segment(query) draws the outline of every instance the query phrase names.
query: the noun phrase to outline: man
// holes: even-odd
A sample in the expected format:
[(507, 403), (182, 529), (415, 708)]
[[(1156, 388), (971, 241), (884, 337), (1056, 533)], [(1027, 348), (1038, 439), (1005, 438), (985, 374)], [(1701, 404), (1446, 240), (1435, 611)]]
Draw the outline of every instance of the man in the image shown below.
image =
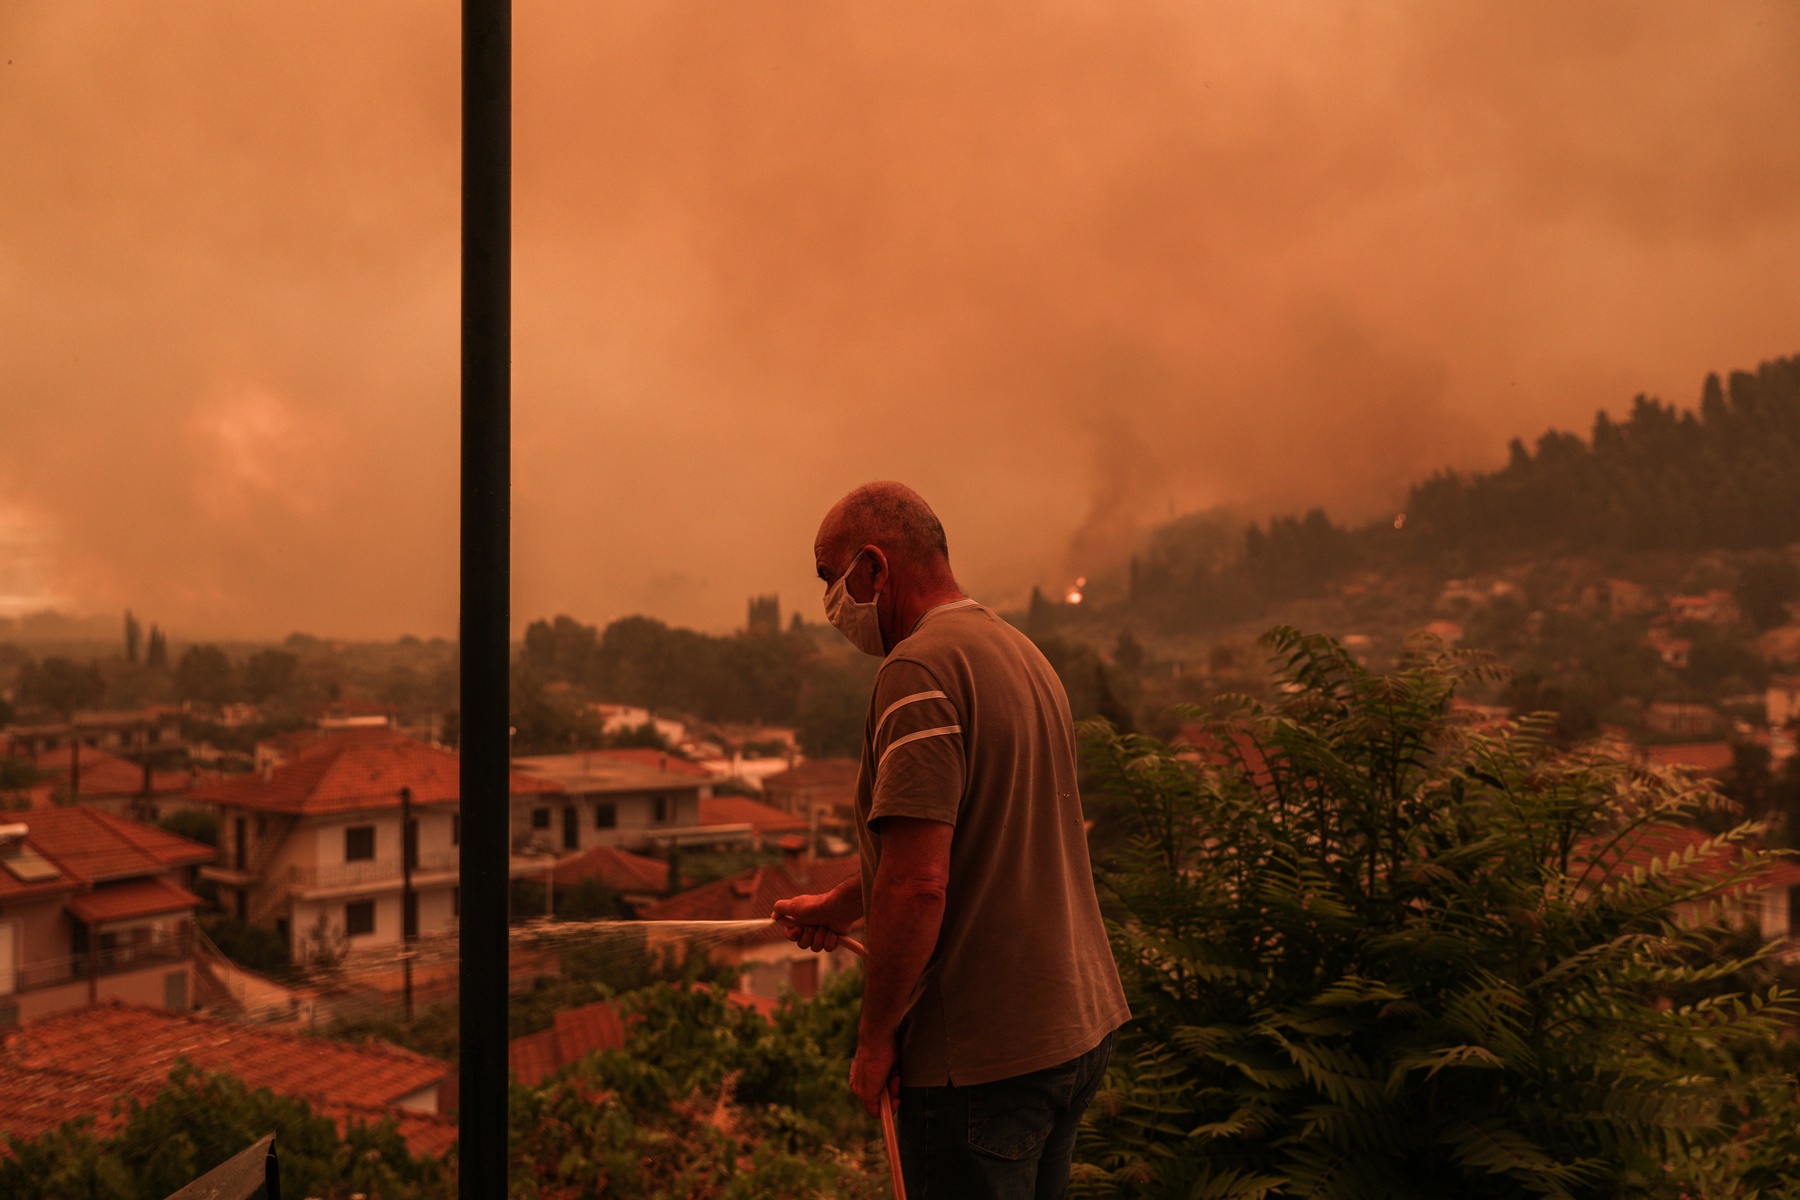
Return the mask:
[(1026, 637), (961, 591), (951, 571), (943, 527), (919, 495), (897, 483), (872, 483), (850, 493), (825, 515), (814, 552), (830, 620), (860, 649), (883, 658), (867, 719), (857, 793), (862, 875), (829, 893), (792, 898), (775, 906), (792, 939), (812, 951), (828, 950), (864, 917), (869, 955), (851, 1088), (873, 1115), (884, 1088), (895, 1099), (905, 1185), (916, 1200), (952, 1197), (1061, 1197), (1066, 1189), (1076, 1129), (1108, 1063), (1112, 1032), (1130, 1016), (1097, 905), (1076, 781), (1076, 754), (1067, 696), (1052, 668)]

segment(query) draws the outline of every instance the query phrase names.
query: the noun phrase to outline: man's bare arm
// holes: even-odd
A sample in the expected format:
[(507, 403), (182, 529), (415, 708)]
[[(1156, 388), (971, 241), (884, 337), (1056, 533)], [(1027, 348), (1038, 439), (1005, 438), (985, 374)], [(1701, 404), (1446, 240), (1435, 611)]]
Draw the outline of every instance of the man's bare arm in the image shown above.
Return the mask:
[(881, 823), (881, 854), (867, 916), (869, 960), (866, 967), (859, 1037), (860, 1046), (892, 1047), (897, 1031), (937, 942), (945, 905), (953, 825), (923, 818), (889, 816)]

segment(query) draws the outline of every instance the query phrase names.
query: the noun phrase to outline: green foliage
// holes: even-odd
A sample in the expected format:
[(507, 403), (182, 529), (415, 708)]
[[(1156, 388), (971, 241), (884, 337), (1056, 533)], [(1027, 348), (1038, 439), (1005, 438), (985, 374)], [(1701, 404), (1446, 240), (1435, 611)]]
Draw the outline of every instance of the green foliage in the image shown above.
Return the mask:
[(1800, 357), (1763, 362), (1755, 373), (1733, 372), (1724, 387), (1715, 375), (1705, 381), (1697, 414), (1639, 395), (1625, 421), (1598, 416), (1590, 439), (1551, 430), (1531, 450), (1515, 440), (1508, 466), (1486, 475), (1441, 474), (1413, 488), (1407, 506), (1407, 541), (1420, 553), (1481, 558), (1516, 552), (1543, 553), (1547, 548), (1702, 549), (1782, 545), (1800, 539), (1800, 473), (1792, 468), (1800, 453)]
[(264, 926), (250, 924), (223, 913), (206, 913), (199, 917), (200, 927), (224, 955), (249, 970), (277, 979), (288, 979), (294, 974), (287, 944), (276, 932)]
[(341, 1136), (333, 1119), (316, 1114), (306, 1102), (250, 1088), (227, 1076), (201, 1074), (182, 1062), (172, 1073), (166, 1086), (147, 1106), (127, 1098), (123, 1107), (124, 1124), (111, 1137), (96, 1136), (91, 1118), (83, 1118), (27, 1142), (7, 1137), (10, 1156), (0, 1160), (0, 1195), (28, 1200), (161, 1200), (269, 1133), (275, 1132), (283, 1195), (345, 1200), (359, 1195), (381, 1200), (448, 1196), (439, 1164), (413, 1159), (391, 1119), (374, 1125), (353, 1124)]
[[(717, 636), (669, 626), (650, 617), (634, 616), (615, 621), (601, 631), (561, 615), (528, 626), (514, 684), (515, 747), (540, 747), (545, 751), (569, 749), (571, 733), (581, 745), (600, 745), (598, 730), (581, 706), (588, 698), (637, 705), (659, 712), (686, 714), (716, 722), (757, 722), (797, 726), (807, 754), (852, 754), (858, 747), (876, 662), (830, 640), (822, 647), (816, 627), (798, 626), (785, 631)], [(557, 696), (555, 684), (573, 685), (580, 691)]]
[(158, 822), (159, 826), (169, 832), (209, 846), (217, 846), (218, 815), (216, 810), (203, 808), (179, 808), (165, 813)]
[(300, 661), (297, 655), (273, 648), (258, 651), (247, 658), (242, 667), (239, 680), (242, 692), (252, 702), (262, 704), (288, 695), (294, 688), (299, 675)]
[(38, 662), (29, 660), (20, 665), (15, 687), (15, 697), (20, 706), (39, 706), (65, 716), (76, 711), (100, 707), (104, 694), (104, 682), (97, 666), (92, 663), (83, 665), (65, 657), (55, 656)]
[(877, 1197), (885, 1194), (876, 1132), (848, 1090), (846, 1081), (860, 999), (860, 974), (851, 972), (832, 981), (815, 1001), (784, 1001), (774, 1024), (729, 1002), (714, 988), (657, 985), (634, 993), (622, 1005), (628, 1015), (626, 1048), (593, 1055), (539, 1089), (513, 1088), (512, 1195), (607, 1195), (630, 1198), (810, 1196)]
[(1617, 867), (1619, 856), (1689, 822), (1717, 800), (1692, 784), (1600, 758), (1557, 755), (1533, 721), (1482, 733), (1449, 718), (1451, 695), (1487, 671), (1469, 655), (1406, 663), (1392, 675), (1370, 674), (1332, 641), (1278, 629), (1265, 640), (1280, 662), (1277, 702), (1225, 701), (1205, 715), (1218, 752), (1207, 765), (1148, 740), (1090, 728), (1092, 769), (1137, 829), (1131, 849), (1103, 869), (1119, 962), (1135, 1013), (1091, 1117), (1079, 1180), (1093, 1196), (1603, 1197), (1708, 1195), (1744, 1169), (1737, 1125), (1793, 1083), (1767, 1059), (1790, 997), (1756, 982), (1760, 954), (1677, 914), (1739, 884), (1762, 863), (1742, 825), (1682, 853), (1644, 851), (1639, 866)]
[(225, 651), (215, 645), (192, 645), (180, 656), (175, 672), (175, 691), (181, 699), (208, 705), (217, 705), (232, 702), (237, 695), (234, 669)]
[(1783, 555), (1767, 554), (1755, 557), (1742, 568), (1736, 590), (1736, 597), (1744, 617), (1759, 629), (1768, 629), (1785, 623), (1790, 619), (1785, 605), (1800, 599), (1800, 565)]

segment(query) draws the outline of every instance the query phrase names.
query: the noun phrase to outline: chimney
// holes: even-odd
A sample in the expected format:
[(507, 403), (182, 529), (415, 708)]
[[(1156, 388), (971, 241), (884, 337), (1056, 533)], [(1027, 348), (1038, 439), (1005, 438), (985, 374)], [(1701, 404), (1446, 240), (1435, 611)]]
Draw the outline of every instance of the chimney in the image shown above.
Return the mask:
[(796, 883), (805, 884), (810, 882), (809, 859), (807, 852), (807, 840), (799, 834), (789, 834), (780, 839), (778, 845), (782, 853), (783, 867), (786, 872)]

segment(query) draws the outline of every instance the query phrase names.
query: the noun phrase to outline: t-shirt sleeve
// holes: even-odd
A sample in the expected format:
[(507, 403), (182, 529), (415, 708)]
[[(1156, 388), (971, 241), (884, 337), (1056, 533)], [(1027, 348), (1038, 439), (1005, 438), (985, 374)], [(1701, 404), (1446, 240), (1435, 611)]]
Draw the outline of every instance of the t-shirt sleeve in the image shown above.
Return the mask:
[(875, 768), (868, 822), (872, 825), (885, 816), (910, 816), (955, 824), (963, 795), (966, 764), (963, 721), (954, 702), (925, 667), (909, 660), (892, 660), (883, 666), (875, 684), (873, 750)]

